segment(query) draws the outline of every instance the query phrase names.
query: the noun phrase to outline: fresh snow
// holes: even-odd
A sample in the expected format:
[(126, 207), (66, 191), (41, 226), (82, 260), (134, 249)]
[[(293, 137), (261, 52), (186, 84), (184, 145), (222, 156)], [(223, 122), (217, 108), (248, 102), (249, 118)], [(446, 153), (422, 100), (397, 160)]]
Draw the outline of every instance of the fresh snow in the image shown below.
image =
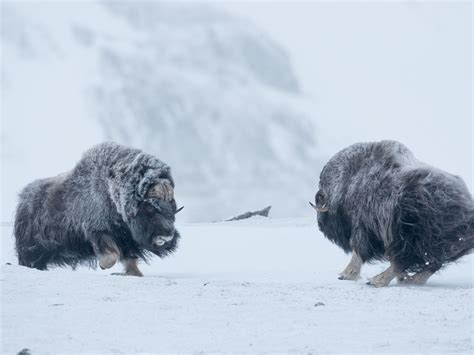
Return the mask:
[(152, 258), (150, 265), (141, 265), (145, 278), (114, 276), (110, 274), (122, 271), (118, 266), (106, 271), (79, 268), (75, 271), (66, 268), (40, 271), (18, 266), (14, 253), (11, 227), (2, 227), (1, 283), (2, 287), (2, 353), (15, 353), (27, 347), (34, 354), (45, 353), (164, 352), (281, 352), (352, 353), (356, 352), (427, 353), (473, 353), (473, 275), (474, 257), (470, 255), (436, 275), (424, 286), (399, 286), (393, 283), (388, 288), (376, 289), (365, 284), (367, 278), (383, 270), (387, 266), (381, 263), (364, 267), (360, 282), (339, 281), (336, 274), (345, 267), (350, 258), (318, 233), (315, 218), (287, 219), (254, 218), (246, 221), (199, 224), (177, 224), (183, 238), (176, 254), (166, 259)]

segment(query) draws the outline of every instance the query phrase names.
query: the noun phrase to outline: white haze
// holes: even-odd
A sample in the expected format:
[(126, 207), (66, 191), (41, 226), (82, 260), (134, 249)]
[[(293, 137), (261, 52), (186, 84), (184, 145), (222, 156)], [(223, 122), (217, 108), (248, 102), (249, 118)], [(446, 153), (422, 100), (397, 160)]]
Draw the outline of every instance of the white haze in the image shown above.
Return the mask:
[(4, 3), (3, 8), (3, 28), (2, 35), (4, 54), (2, 89), (4, 122), (3, 155), (3, 218), (10, 221), (18, 190), (32, 179), (56, 174), (71, 168), (82, 152), (92, 144), (108, 139), (141, 148), (156, 155), (172, 166), (178, 203), (187, 206), (180, 218), (184, 220), (216, 220), (272, 204), (274, 216), (299, 215), (308, 210), (307, 200), (314, 192), (314, 179), (323, 162), (317, 152), (317, 130), (312, 115), (312, 103), (299, 95), (299, 84), (290, 64), (288, 54), (267, 35), (245, 20), (237, 19), (211, 6), (178, 3), (122, 2), (76, 3)]
[(399, 140), (408, 146), (420, 160), (462, 176), (471, 190), (474, 185), (473, 166), (472, 77), (472, 2), (450, 1), (325, 1), (288, 2), (259, 1), (255, 2), (235, 2), (225, 4), (228, 10), (253, 20), (282, 44), (292, 54), (292, 61), (306, 95), (316, 105), (315, 115), (320, 129), (319, 140), (326, 154), (331, 154), (353, 142), (379, 140), (383, 138)]
[[(69, 170), (88, 147), (107, 138), (146, 149), (171, 164), (178, 183), (177, 195), (186, 207), (181, 219), (188, 220), (214, 220), (273, 203), (275, 216), (307, 215), (307, 201), (314, 193), (318, 175), (324, 161), (341, 148), (357, 141), (395, 139), (405, 143), (419, 159), (462, 176), (472, 191), (472, 178), (471, 5), (467, 3), (429, 2), (425, 3), (325, 2), (304, 3), (258, 2), (220, 3), (216, 6), (164, 5), (168, 40), (151, 42), (154, 20), (151, 10), (147, 26), (144, 5), (151, 6), (149, 2), (114, 10), (94, 2), (52, 3), (2, 2), (1, 159), (2, 221), (11, 221), (18, 191), (29, 181)], [(217, 45), (228, 44), (224, 57), (213, 57), (205, 34), (197, 45), (192, 36), (194, 27), (206, 34), (206, 22), (218, 23)], [(150, 48), (154, 42), (185, 62), (182, 70), (155, 56)], [(167, 133), (158, 127), (145, 125), (156, 112), (165, 117), (168, 111), (172, 112)], [(157, 91), (161, 86), (185, 104), (162, 108), (163, 97)], [(238, 57), (244, 53), (241, 38), (250, 38), (255, 57)], [(184, 112), (182, 125), (175, 124), (176, 110)], [(200, 108), (195, 119), (189, 115), (195, 105)], [(169, 136), (177, 139), (171, 144), (164, 143)], [(129, 43), (142, 43), (141, 51)]]

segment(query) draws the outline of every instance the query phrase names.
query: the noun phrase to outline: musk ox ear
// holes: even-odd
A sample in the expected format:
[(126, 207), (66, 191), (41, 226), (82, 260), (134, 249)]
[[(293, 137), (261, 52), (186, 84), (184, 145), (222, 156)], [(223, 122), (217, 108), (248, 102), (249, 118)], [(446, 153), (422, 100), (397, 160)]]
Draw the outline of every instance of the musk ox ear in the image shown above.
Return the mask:
[(174, 192), (172, 184), (169, 180), (165, 179), (160, 179), (153, 185), (151, 185), (147, 192), (145, 196), (147, 198), (156, 198), (161, 199), (165, 201), (172, 201), (174, 198)]

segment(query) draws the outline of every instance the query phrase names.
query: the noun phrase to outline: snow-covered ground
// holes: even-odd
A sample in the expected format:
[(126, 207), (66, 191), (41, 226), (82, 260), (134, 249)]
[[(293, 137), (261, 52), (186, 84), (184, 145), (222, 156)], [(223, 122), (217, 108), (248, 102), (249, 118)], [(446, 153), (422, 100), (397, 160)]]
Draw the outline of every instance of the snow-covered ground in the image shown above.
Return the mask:
[(256, 219), (238, 222), (178, 225), (182, 235), (181, 246), (175, 255), (163, 260), (156, 258), (148, 265), (142, 265), (143, 278), (112, 276), (120, 267), (107, 271), (56, 269), (44, 272), (17, 266), (10, 227), (2, 227), (1, 285), (2, 289), (1, 353), (15, 353), (27, 347), (34, 354), (53, 353), (220, 352), (326, 352), (457, 353), (473, 353), (473, 275), (474, 259), (471, 255), (443, 270), (422, 287), (391, 285), (387, 288), (375, 289), (365, 284), (366, 278), (382, 270), (385, 265), (378, 264), (365, 267), (360, 282), (340, 281), (336, 277), (350, 258), (325, 239), (317, 230), (314, 218), (290, 219)]

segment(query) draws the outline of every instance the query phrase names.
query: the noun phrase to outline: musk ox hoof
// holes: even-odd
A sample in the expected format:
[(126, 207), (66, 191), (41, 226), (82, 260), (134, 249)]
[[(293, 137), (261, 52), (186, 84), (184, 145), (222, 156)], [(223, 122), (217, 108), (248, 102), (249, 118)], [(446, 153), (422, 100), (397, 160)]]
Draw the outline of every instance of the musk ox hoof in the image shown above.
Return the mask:
[(367, 283), (367, 285), (369, 285), (373, 286), (377, 288), (381, 287), (385, 287), (388, 286), (392, 279), (391, 278), (387, 278), (385, 275), (381, 274), (368, 279), (370, 280)]
[(407, 284), (409, 282), (409, 278), (411, 278), (411, 277), (408, 273), (404, 272), (403, 272), (399, 274), (398, 274), (396, 278), (397, 284)]
[(142, 272), (138, 269), (138, 260), (134, 258), (130, 258), (132, 259), (127, 259), (124, 261), (125, 271), (124, 276), (132, 276), (143, 277), (143, 276)]
[(355, 281), (359, 279), (360, 275), (361, 269), (363, 262), (358, 253), (354, 250), (351, 259), (349, 263), (346, 267), (339, 275), (338, 279), (341, 280), (351, 280)]
[(142, 277), (144, 276), (142, 272), (138, 269), (135, 270), (131, 271), (129, 271), (125, 272), (124, 276), (131, 276)]
[(400, 274), (397, 278), (397, 282), (398, 284), (407, 285), (422, 285), (426, 283), (429, 278), (433, 275), (433, 272), (429, 271), (423, 271), (417, 273), (413, 275), (409, 275), (406, 273)]
[(338, 280), (349, 280), (356, 281), (360, 279), (359, 273), (353, 272), (348, 272), (344, 271), (340, 273), (339, 274)]
[(104, 271), (104, 269), (108, 269), (115, 265), (115, 264), (118, 260), (119, 256), (118, 253), (113, 252), (111, 253), (105, 254), (100, 257), (99, 261), (99, 265)]
[(117, 276), (129, 276), (142, 277), (144, 276), (142, 272), (138, 269), (133, 271), (129, 271), (118, 273), (113, 273), (110, 275)]
[(390, 283), (383, 280), (373, 280), (369, 279), (369, 280), (366, 284), (377, 288), (381, 287), (385, 287)]
[(396, 270), (395, 265), (391, 263), (389, 268), (388, 268), (383, 272), (369, 279), (368, 285), (371, 285), (378, 288), (379, 287), (383, 287), (388, 286), (391, 281), (396, 277), (398, 276), (398, 272), (394, 271)]

